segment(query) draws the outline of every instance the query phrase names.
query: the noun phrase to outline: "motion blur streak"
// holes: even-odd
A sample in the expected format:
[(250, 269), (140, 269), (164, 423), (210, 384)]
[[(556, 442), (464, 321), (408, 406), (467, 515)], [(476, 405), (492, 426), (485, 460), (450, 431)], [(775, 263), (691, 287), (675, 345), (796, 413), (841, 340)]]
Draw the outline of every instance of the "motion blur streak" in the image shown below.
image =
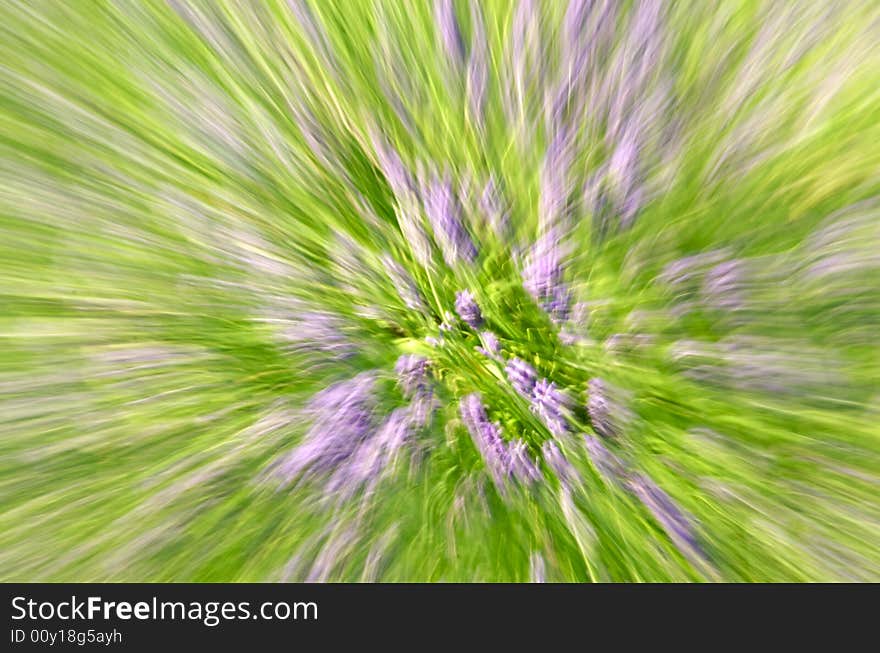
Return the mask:
[(880, 9), (874, 0), (812, 2), (611, 0), (272, 0), (33, 2), (6, 0), (0, 17), (0, 581), (880, 581)]

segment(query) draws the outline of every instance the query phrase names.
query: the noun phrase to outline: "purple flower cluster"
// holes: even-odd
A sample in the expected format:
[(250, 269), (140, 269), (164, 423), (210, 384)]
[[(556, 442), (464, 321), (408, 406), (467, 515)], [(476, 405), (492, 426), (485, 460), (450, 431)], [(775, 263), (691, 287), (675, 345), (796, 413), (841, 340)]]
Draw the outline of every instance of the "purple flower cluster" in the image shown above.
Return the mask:
[(463, 65), (466, 56), (465, 45), (460, 26), (455, 10), (453, 0), (435, 0), (434, 7), (435, 20), (440, 38), (448, 58), (456, 68)]
[(330, 360), (340, 360), (351, 357), (356, 351), (355, 345), (344, 331), (344, 321), (339, 315), (319, 310), (308, 310), (297, 314), (294, 319), (270, 318), (265, 321), (278, 322), (281, 326), (280, 335), (286, 347), (295, 352), (303, 354), (315, 351)]
[(378, 428), (373, 436), (361, 442), (344, 464), (339, 466), (331, 476), (325, 489), (329, 493), (339, 493), (341, 498), (346, 498), (362, 487), (372, 487), (386, 474), (391, 470), (394, 458), (415, 430), (415, 424), (410, 407), (395, 409)]
[(419, 356), (415, 354), (409, 354), (399, 357), (395, 365), (395, 369), (398, 379), (398, 384), (405, 397), (410, 399), (421, 393), (428, 391), (430, 388), (428, 374), (429, 372), (430, 362), (427, 358)]
[(456, 293), (455, 309), (459, 317), (474, 330), (478, 330), (483, 325), (483, 318), (480, 308), (471, 292), (467, 290), (463, 290)]
[(333, 384), (314, 396), (307, 405), (306, 412), (311, 418), (311, 424), (301, 444), (282, 460), (279, 467), (281, 473), (289, 482), (305, 474), (319, 474), (333, 471), (353, 454), (357, 448), (373, 431), (375, 402), (374, 397), (375, 373), (365, 371), (351, 379)]
[(700, 546), (691, 519), (679, 508), (668, 494), (664, 491), (652, 480), (641, 474), (636, 474), (627, 483), (627, 487), (642, 503), (651, 513), (680, 551), (692, 560), (696, 559), (705, 560), (707, 556)]
[(551, 234), (547, 234), (538, 239), (531, 251), (522, 273), (524, 288), (556, 324), (564, 322), (568, 319), (571, 300), (571, 293), (563, 278), (562, 252), (557, 238)]
[(630, 414), (620, 399), (621, 391), (600, 378), (592, 378), (588, 383), (587, 410), (592, 424), (597, 433), (605, 437), (612, 437), (618, 434), (620, 430), (630, 420)]
[(420, 426), (424, 426), (428, 424), (433, 414), (436, 404), (430, 374), (430, 359), (413, 354), (408, 354), (398, 358), (395, 367), (395, 371), (398, 376), (398, 385), (406, 398), (410, 400), (410, 415), (414, 423)]
[(541, 475), (524, 442), (520, 440), (507, 443), (501, 436), (501, 427), (496, 423), (490, 422), (479, 394), (472, 394), (464, 397), (460, 402), (460, 411), (461, 417), (485, 463), (497, 487), (502, 490), (511, 479), (523, 484), (528, 484), (540, 479)]
[(513, 387), (519, 394), (525, 398), (530, 399), (532, 391), (537, 383), (537, 374), (532, 366), (518, 358), (513, 357), (509, 362), (505, 370), (509, 381)]
[(375, 386), (377, 375), (373, 372), (365, 372), (351, 379), (334, 384), (314, 396), (306, 406), (306, 413), (311, 419), (311, 424), (302, 442), (278, 464), (278, 472), (289, 482), (324, 475), (329, 476), (324, 490), (329, 494), (337, 493), (344, 499), (360, 488), (374, 486), (390, 469), (399, 452), (415, 432), (430, 423), (436, 404), (429, 376), (429, 359), (412, 354), (400, 356), (395, 366), (399, 386), (410, 404), (395, 410), (379, 423), (375, 418)]
[(707, 304), (719, 310), (726, 311), (740, 310), (745, 307), (744, 289), (745, 263), (737, 258), (718, 264), (708, 271), (703, 282), (702, 293)]
[(539, 379), (537, 374), (532, 366), (518, 358), (512, 358), (506, 367), (508, 380), (516, 391), (530, 402), (530, 408), (539, 418), (551, 433), (559, 437), (569, 432), (568, 417), (571, 400), (552, 382), (543, 378)]
[(379, 166), (393, 193), (399, 200), (415, 192), (416, 185), (412, 175), (397, 152), (378, 131), (372, 133), (373, 145)]
[(627, 476), (627, 471), (626, 466), (622, 460), (608, 449), (599, 439), (585, 433), (585, 443), (588, 453), (593, 464), (606, 481), (613, 483), (620, 483), (625, 481)]
[(553, 471), (564, 488), (571, 489), (581, 484), (580, 476), (574, 467), (565, 457), (556, 444), (553, 441), (549, 440), (542, 445), (542, 451), (543, 459)]
[(558, 437), (564, 436), (569, 430), (567, 415), (570, 404), (569, 398), (559, 390), (556, 384), (545, 379), (540, 379), (533, 388), (531, 396), (531, 409), (537, 415), (552, 434)]
[(482, 345), (481, 347), (476, 347), (477, 351), (488, 358), (498, 361), (501, 361), (501, 345), (499, 340), (493, 332), (486, 330), (479, 333)]
[(452, 266), (460, 262), (472, 263), (476, 259), (477, 250), (462, 220), (462, 208), (459, 200), (455, 193), (450, 179), (447, 177), (441, 180), (436, 178), (424, 185), (422, 193), (425, 213), (433, 229), (436, 240), (447, 264)]

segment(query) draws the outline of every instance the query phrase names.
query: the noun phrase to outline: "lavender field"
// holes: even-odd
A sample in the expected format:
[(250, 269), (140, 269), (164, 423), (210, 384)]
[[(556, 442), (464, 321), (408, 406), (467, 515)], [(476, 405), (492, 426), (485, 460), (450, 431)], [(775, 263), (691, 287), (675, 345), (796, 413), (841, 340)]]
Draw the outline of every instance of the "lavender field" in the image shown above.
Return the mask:
[(0, 0), (0, 581), (765, 582), (880, 581), (880, 4), (871, 0), (809, 2), (613, 0), (136, 0), (65, 2)]

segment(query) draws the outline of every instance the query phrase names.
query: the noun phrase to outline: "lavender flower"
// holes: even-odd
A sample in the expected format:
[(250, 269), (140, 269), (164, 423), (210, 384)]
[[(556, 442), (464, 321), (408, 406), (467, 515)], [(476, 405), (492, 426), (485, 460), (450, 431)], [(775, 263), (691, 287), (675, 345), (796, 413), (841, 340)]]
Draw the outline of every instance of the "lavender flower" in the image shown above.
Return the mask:
[(566, 321), (571, 301), (571, 294), (563, 280), (562, 255), (556, 240), (550, 233), (539, 238), (532, 250), (526, 266), (523, 271), (523, 285), (526, 290), (540, 306), (544, 309), (554, 322), (559, 323)]
[(434, 7), (434, 14), (440, 36), (445, 50), (454, 67), (463, 65), (465, 58), (465, 45), (458, 19), (456, 15), (453, 0), (435, 0)]
[(377, 130), (372, 133), (373, 146), (376, 153), (380, 169), (388, 182), (394, 194), (399, 198), (403, 198), (414, 192), (416, 187), (413, 178), (397, 152), (384, 138)]
[(634, 476), (627, 484), (628, 489), (644, 504), (663, 528), (672, 541), (685, 556), (691, 559), (706, 560), (706, 555), (700, 546), (693, 528), (691, 521), (665, 492), (655, 483), (650, 479), (640, 474)]
[(489, 421), (486, 411), (478, 394), (472, 394), (464, 397), (460, 402), (460, 411), (461, 417), (497, 486), (501, 487), (504, 481), (508, 467), (508, 453), (505, 445), (500, 435), (501, 431), (498, 425)]
[(398, 385), (406, 398), (410, 399), (409, 412), (412, 423), (420, 427), (425, 426), (430, 422), (437, 404), (429, 377), (430, 363), (429, 359), (413, 354), (407, 354), (398, 358), (395, 366), (395, 370), (398, 376)]
[(593, 464), (606, 480), (610, 482), (617, 483), (623, 482), (627, 476), (626, 466), (622, 460), (608, 449), (605, 446), (600, 440), (588, 434), (585, 434), (585, 442), (588, 453)]
[(390, 469), (392, 460), (413, 432), (414, 426), (411, 413), (408, 408), (399, 408), (391, 413), (372, 437), (362, 442), (344, 465), (340, 466), (331, 477), (325, 489), (329, 493), (340, 492), (342, 498), (346, 498), (363, 486), (373, 487)]
[(525, 398), (530, 399), (532, 392), (537, 382), (537, 374), (534, 369), (527, 363), (518, 358), (512, 358), (509, 362), (505, 369), (509, 381), (516, 391)]
[(376, 376), (374, 372), (364, 372), (351, 379), (334, 384), (314, 396), (308, 404), (306, 411), (312, 418), (312, 422), (301, 444), (280, 463), (280, 471), (289, 481), (305, 473), (324, 473), (332, 471), (351, 456), (357, 448), (372, 432), (375, 401), (373, 392)]
[(568, 411), (569, 399), (561, 392), (557, 388), (556, 384), (545, 379), (541, 379), (535, 385), (531, 394), (531, 410), (537, 415), (552, 434), (560, 438), (569, 431), (568, 423), (565, 415)]
[(508, 473), (521, 482), (527, 484), (541, 480), (542, 476), (535, 462), (530, 456), (525, 442), (521, 440), (517, 440), (508, 444)]
[(541, 171), (541, 190), (539, 214), (539, 227), (542, 233), (547, 233), (565, 227), (561, 222), (565, 216), (572, 188), (568, 177), (570, 169), (573, 163), (574, 149), (574, 136), (569, 129), (559, 128), (546, 151)]
[(344, 322), (339, 315), (323, 311), (314, 310), (300, 313), (293, 319), (270, 319), (266, 321), (277, 322), (282, 325), (280, 336), (291, 350), (298, 353), (317, 352), (327, 356), (332, 360), (341, 360), (351, 357), (356, 351), (355, 345), (343, 332)]
[(462, 211), (461, 206), (454, 192), (450, 179), (448, 177), (441, 181), (436, 179), (429, 183), (423, 192), (425, 212), (432, 227), (437, 241), (447, 264), (452, 266), (461, 261), (471, 263), (476, 259), (477, 251), (475, 246), (462, 221)]
[(481, 455), (497, 487), (503, 491), (508, 479), (513, 479), (526, 485), (540, 479), (541, 475), (533, 459), (529, 456), (525, 443), (520, 440), (508, 443), (502, 439), (500, 426), (489, 421), (486, 411), (478, 394), (471, 394), (463, 398), (460, 403), (460, 411), (462, 419)]
[(418, 394), (427, 390), (428, 386), (428, 373), (430, 362), (427, 358), (422, 357), (415, 354), (409, 354), (399, 357), (395, 365), (395, 371), (398, 376), (398, 384), (406, 398), (412, 398)]
[(744, 263), (739, 260), (730, 260), (715, 266), (706, 275), (703, 285), (703, 294), (708, 304), (720, 310), (732, 311), (742, 309), (745, 305), (743, 294)]
[(410, 413), (413, 424), (418, 427), (426, 427), (432, 420), (439, 403), (430, 387), (418, 390), (413, 397), (409, 406)]
[(555, 474), (564, 488), (570, 489), (580, 484), (580, 479), (579, 475), (573, 466), (565, 457), (553, 441), (548, 440), (542, 446), (542, 453), (544, 461), (548, 464)]
[(479, 335), (482, 343), (482, 347), (476, 347), (477, 351), (488, 358), (496, 360), (500, 360), (501, 346), (497, 337), (492, 331), (481, 331)]
[(620, 138), (608, 164), (608, 173), (616, 205), (620, 214), (620, 222), (623, 227), (629, 226), (640, 208), (642, 203), (643, 192), (639, 184), (640, 168), (640, 146), (635, 127), (630, 127), (624, 131)]
[(483, 325), (483, 320), (480, 308), (470, 291), (464, 290), (456, 293), (455, 308), (458, 315), (465, 323), (475, 330), (479, 329)]
[(620, 394), (618, 390), (599, 378), (592, 378), (588, 383), (588, 395), (587, 410), (594, 429), (601, 435), (607, 437), (614, 437), (629, 418), (629, 413), (616, 395)]
[(474, 2), (471, 6), (472, 40), (472, 46), (467, 68), (467, 79), (466, 77), (468, 102), (472, 116), (478, 128), (483, 126), (484, 118), (484, 113), (489, 72), (489, 55), (484, 22), (478, 3)]

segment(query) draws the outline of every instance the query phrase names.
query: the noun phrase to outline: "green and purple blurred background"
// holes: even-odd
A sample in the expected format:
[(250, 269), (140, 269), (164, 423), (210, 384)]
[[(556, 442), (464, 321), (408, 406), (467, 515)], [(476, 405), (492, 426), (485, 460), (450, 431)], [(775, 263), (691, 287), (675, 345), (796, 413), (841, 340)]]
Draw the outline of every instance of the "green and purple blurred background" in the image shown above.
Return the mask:
[(880, 11), (878, 2), (458, 0), (282, 0), (17, 2), (0, 2), (0, 579), (7, 581), (880, 581)]

